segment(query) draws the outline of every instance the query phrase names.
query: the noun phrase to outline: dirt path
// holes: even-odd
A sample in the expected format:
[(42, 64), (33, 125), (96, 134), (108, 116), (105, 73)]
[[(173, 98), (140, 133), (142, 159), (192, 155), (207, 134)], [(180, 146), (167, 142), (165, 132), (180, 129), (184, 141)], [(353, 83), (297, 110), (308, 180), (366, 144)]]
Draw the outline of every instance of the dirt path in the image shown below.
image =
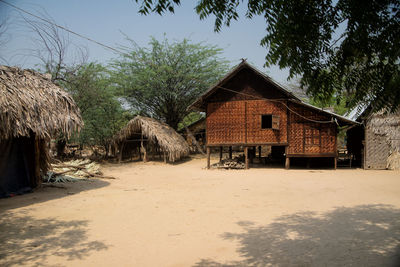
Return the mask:
[(7, 199), (0, 199), (0, 266), (20, 265), (61, 266), (287, 266), (394, 266), (400, 262), (400, 172), (392, 171), (335, 170), (308, 170), (252, 169), (245, 171), (204, 170), (205, 159), (195, 159), (175, 166), (160, 163), (133, 163), (103, 166), (104, 174), (115, 176), (117, 180), (100, 180), (70, 184), (65, 189), (53, 188), (43, 188), (34, 193)]

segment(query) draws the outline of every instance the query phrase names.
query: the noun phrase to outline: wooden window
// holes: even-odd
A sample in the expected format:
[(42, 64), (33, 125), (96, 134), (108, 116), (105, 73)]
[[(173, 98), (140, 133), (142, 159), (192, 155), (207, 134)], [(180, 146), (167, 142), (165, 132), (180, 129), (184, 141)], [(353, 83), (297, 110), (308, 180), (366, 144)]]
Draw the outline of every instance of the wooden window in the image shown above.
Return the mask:
[(275, 115), (269, 114), (263, 114), (265, 115), (261, 115), (261, 128), (264, 129), (270, 129), (279, 130), (279, 121), (280, 117)]

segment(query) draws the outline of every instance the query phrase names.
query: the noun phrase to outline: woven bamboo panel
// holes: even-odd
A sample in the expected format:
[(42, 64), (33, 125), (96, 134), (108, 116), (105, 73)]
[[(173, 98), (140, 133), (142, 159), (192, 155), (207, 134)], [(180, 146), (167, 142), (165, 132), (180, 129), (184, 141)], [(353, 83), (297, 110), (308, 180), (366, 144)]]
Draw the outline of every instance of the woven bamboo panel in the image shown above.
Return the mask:
[(387, 137), (383, 134), (381, 135), (374, 133), (373, 129), (372, 129), (369, 124), (366, 128), (366, 149), (365, 167), (373, 169), (386, 169), (387, 161), (388, 156), (389, 158), (390, 152), (390, 147), (387, 141)]
[[(247, 101), (247, 116), (246, 120), (247, 126), (246, 125), (247, 135), (247, 143), (280, 143), (287, 142), (287, 114), (286, 107), (280, 103), (260, 100), (256, 100), (252, 101)], [(279, 130), (267, 129), (261, 129), (261, 116), (264, 114), (269, 114), (279, 116)]]
[(245, 142), (245, 101), (232, 101), (234, 102), (214, 103), (209, 103), (207, 110), (207, 144), (220, 144), (243, 143)]
[(312, 120), (319, 121), (326, 121), (330, 119), (328, 116), (317, 111), (295, 104), (291, 104), (290, 109), (295, 112), (290, 112), (290, 128), (288, 137), (289, 141), (288, 154), (308, 154), (331, 153), (336, 153), (336, 127), (334, 123), (325, 124), (321, 123), (313, 122), (304, 118), (305, 117)]
[(291, 123), (289, 133), (289, 142), (288, 153), (291, 154), (296, 154), (303, 153), (304, 151), (304, 140), (303, 142), (304, 136), (303, 138), (304, 130), (304, 125), (303, 123), (299, 123), (293, 122), (295, 123)]

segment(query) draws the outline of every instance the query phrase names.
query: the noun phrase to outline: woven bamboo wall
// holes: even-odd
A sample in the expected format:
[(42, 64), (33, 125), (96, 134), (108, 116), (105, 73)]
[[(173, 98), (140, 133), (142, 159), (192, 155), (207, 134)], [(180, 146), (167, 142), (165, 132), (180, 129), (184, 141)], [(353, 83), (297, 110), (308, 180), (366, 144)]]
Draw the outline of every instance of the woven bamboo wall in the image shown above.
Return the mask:
[(365, 136), (366, 138), (365, 143), (366, 141), (366, 157), (365, 164), (366, 168), (377, 169), (386, 169), (387, 162), (387, 158), (388, 158), (390, 154), (389, 152), (390, 148), (385, 135), (380, 135), (373, 132), (372, 127), (368, 127), (369, 125), (366, 128)]
[[(288, 150), (288, 154), (321, 154), (336, 153), (336, 125), (332, 123), (323, 124), (307, 120), (299, 116), (293, 112), (290, 112), (288, 141), (289, 145)], [(312, 120), (323, 121), (331, 120), (328, 116), (317, 111), (312, 110), (296, 104), (290, 104), (290, 109), (303, 116)]]
[(214, 144), (241, 144), (245, 143), (245, 101), (232, 101), (234, 102), (213, 103), (209, 103), (207, 109), (207, 119), (206, 126), (207, 144), (211, 145)]
[(385, 114), (384, 111), (377, 112), (373, 114), (366, 120), (365, 135), (365, 168), (378, 169), (385, 169), (391, 165), (395, 169), (400, 169), (400, 165), (390, 162), (390, 157), (393, 153), (400, 152), (400, 110), (395, 113), (389, 114)]
[[(252, 101), (247, 101), (247, 108), (246, 112), (247, 116), (246, 120), (247, 140), (248, 144), (254, 143), (258, 144), (263, 143), (287, 143), (287, 114), (286, 107), (281, 103), (259, 100), (254, 100)], [(261, 129), (261, 116), (264, 114), (271, 114), (279, 116), (279, 130), (267, 129)]]
[[(261, 100), (252, 100), (248, 101), (236, 101), (217, 103), (209, 103), (207, 111), (207, 144), (211, 145), (222, 144), (252, 144), (275, 143), (283, 143), (287, 142), (287, 114), (285, 106), (279, 103)], [(280, 124), (279, 130), (267, 129), (261, 129), (261, 114), (271, 114), (279, 116)]]

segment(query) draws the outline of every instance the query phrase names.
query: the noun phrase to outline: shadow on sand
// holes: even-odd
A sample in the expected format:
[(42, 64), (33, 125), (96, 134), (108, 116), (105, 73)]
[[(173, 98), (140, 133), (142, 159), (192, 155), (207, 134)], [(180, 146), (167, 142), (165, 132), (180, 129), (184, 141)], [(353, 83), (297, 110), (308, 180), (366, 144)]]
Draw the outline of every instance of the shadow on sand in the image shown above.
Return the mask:
[(88, 241), (87, 233), (88, 221), (83, 220), (61, 221), (53, 218), (43, 219), (37, 219), (27, 216), (14, 216), (8, 213), (8, 216), (0, 216), (0, 242), (1, 246), (0, 255), (0, 266), (9, 266), (13, 265), (20, 266), (26, 264), (33, 266), (50, 266), (46, 262), (47, 258), (53, 255), (63, 257), (65, 261), (83, 258), (93, 251), (98, 251), (107, 249), (107, 245), (99, 241)]
[(70, 196), (84, 191), (92, 190), (108, 186), (110, 183), (106, 181), (98, 179), (89, 179), (80, 181), (67, 183), (59, 183), (52, 185), (43, 185), (39, 188), (37, 188), (31, 193), (24, 194), (9, 198), (0, 198), (0, 214), (8, 210), (28, 206), (33, 204)]
[(243, 229), (245, 233), (226, 233), (222, 234), (222, 239), (235, 241), (239, 242), (238, 253), (243, 257), (243, 261), (225, 262), (221, 263), (208, 259), (203, 259), (194, 266), (199, 267), (236, 266), (400, 266), (400, 210), (388, 205), (364, 205), (351, 208), (338, 208), (330, 212), (321, 215), (313, 212), (298, 213), (280, 217), (270, 224), (263, 226), (257, 226), (250, 222), (237, 222)]

